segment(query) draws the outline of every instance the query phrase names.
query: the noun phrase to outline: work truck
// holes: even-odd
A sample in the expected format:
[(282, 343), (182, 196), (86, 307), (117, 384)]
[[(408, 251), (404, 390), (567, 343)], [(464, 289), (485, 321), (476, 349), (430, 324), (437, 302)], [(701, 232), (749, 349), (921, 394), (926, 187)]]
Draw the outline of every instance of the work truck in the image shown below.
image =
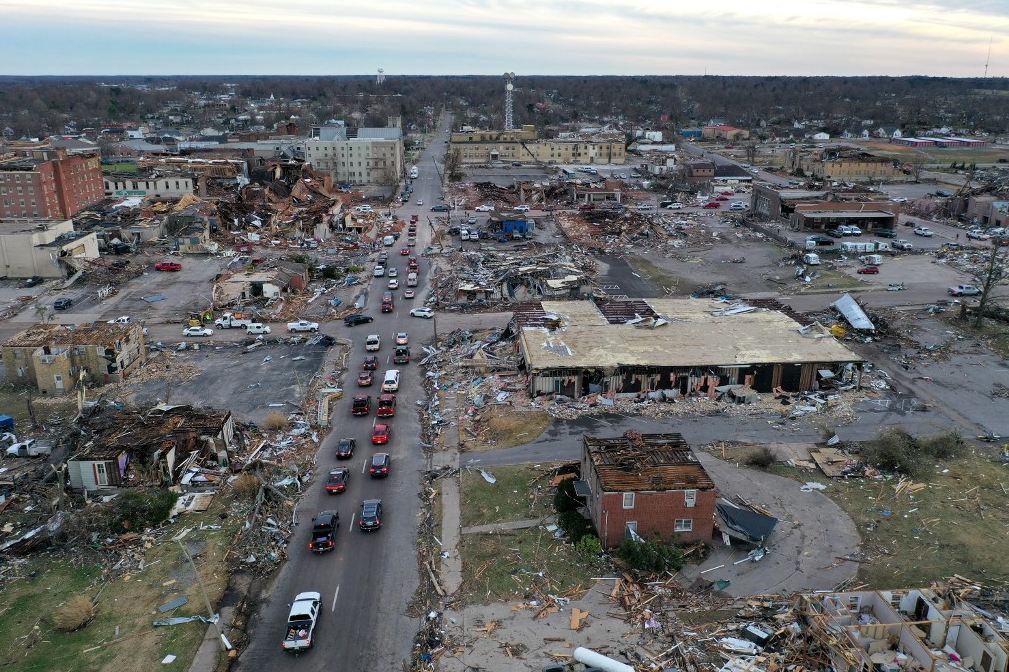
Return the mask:
[(243, 312), (226, 312), (220, 318), (216, 319), (214, 323), (216, 327), (221, 329), (238, 328), (244, 329), (257, 321), (251, 313)]
[(312, 648), (314, 641), (314, 631), (320, 614), (321, 596), (320, 592), (304, 592), (297, 595), (290, 609), (285, 638), (282, 643), (283, 650), (297, 653)]

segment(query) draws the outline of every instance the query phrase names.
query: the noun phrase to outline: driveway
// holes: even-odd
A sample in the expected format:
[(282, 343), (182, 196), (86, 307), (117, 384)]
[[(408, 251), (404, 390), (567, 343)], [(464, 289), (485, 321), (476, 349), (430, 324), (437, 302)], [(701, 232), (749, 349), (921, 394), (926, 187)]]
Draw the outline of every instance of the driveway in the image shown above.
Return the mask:
[[(769, 541), (767, 555), (758, 562), (734, 563), (745, 558), (748, 551), (741, 548), (721, 546), (717, 541), (713, 551), (702, 565), (689, 565), (682, 570), (682, 575), (690, 580), (700, 576), (710, 581), (729, 580), (730, 584), (723, 591), (737, 597), (769, 593), (789, 593), (833, 588), (842, 581), (855, 575), (858, 564), (836, 559), (858, 550), (860, 538), (853, 521), (838, 505), (821, 492), (801, 492), (799, 482), (755, 469), (737, 466), (703, 452), (697, 452), (697, 456), (724, 497), (729, 498), (737, 494), (769, 511), (779, 522)], [(701, 572), (716, 567), (713, 571)]]

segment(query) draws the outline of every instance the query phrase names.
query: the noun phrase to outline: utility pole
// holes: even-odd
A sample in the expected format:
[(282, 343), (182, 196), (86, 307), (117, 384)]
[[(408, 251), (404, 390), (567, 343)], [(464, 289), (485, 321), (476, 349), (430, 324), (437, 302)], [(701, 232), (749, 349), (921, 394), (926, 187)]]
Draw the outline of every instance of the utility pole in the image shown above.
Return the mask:
[(219, 617), (215, 619), (214, 612), (201, 577), (199, 572), (191, 556), (182, 542), (183, 538), (188, 534), (189, 528), (172, 539), (177, 542), (184, 556), (190, 565), (194, 573), (207, 609), (208, 618), (213, 624), (217, 632), (219, 641), (224, 651), (229, 651), (233, 648), (221, 629)]
[(436, 314), (432, 319), (434, 330), (434, 336), (433, 334), (434, 342), (434, 347), (437, 348), (438, 346), (437, 320)]

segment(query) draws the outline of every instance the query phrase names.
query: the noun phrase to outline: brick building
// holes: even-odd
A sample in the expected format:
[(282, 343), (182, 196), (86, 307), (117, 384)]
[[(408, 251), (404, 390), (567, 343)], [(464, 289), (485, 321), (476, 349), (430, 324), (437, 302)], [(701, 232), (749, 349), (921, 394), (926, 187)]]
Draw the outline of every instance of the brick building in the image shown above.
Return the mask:
[(709, 540), (712, 536), (717, 493), (714, 483), (679, 433), (647, 434), (629, 432), (620, 437), (602, 438), (585, 435), (583, 439), (583, 455), (581, 463), (581, 482), (576, 485), (580, 495), (585, 493), (587, 506), (603, 547), (612, 548), (620, 545), (624, 539), (636, 534), (645, 539), (659, 538), (678, 543)]
[(0, 217), (28, 217), (48, 219), (69, 219), (85, 208), (105, 198), (100, 158), (92, 155), (67, 155), (64, 150), (40, 149), (32, 151), (30, 156), (20, 157), (0, 163)]

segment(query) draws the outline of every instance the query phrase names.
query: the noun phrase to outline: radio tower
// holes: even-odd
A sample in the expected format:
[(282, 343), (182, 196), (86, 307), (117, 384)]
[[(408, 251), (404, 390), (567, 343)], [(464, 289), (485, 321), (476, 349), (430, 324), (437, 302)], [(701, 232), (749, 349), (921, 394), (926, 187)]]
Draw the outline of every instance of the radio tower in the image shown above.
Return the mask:
[(513, 82), (515, 77), (515, 73), (506, 73), (503, 75), (505, 82), (505, 97), (504, 120), (504, 130), (507, 131), (513, 130), (514, 126), (513, 121), (513, 92), (514, 86)]
[(378, 85), (383, 85), (385, 80), (384, 69), (382, 68), (378, 68), (377, 72), (376, 83)]

